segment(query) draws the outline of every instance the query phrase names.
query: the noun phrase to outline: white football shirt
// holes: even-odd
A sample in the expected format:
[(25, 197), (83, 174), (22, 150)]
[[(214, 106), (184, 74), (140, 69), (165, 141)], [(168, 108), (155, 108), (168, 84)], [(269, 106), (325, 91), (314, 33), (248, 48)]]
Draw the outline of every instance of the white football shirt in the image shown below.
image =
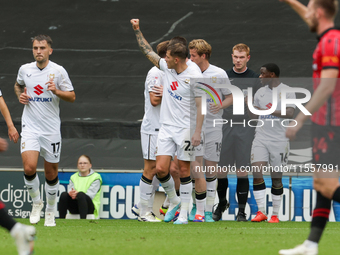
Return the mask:
[(189, 66), (195, 69), (199, 72), (201, 72), (201, 70), (197, 64), (189, 59), (186, 61), (187, 66), (189, 67)]
[(41, 70), (37, 67), (36, 62), (29, 63), (21, 66), (18, 73), (17, 80), (18, 84), (22, 85), (26, 85), (27, 93), (31, 98), (28, 104), (24, 106), (22, 118), (22, 128), (24, 128), (30, 132), (41, 134), (60, 134), (60, 129), (59, 104), (60, 98), (55, 95), (50, 91), (47, 91), (47, 87), (46, 83), (50, 80), (53, 79), (57, 89), (64, 91), (73, 91), (74, 89), (66, 71), (63, 67), (49, 60), (48, 66)]
[(161, 105), (153, 106), (150, 101), (150, 92), (153, 92), (153, 87), (163, 85), (163, 80), (164, 72), (154, 66), (149, 71), (146, 78), (145, 84), (144, 97), (145, 97), (144, 110), (145, 111), (141, 127), (141, 131), (142, 133), (151, 134), (158, 134), (158, 133), (160, 126), (159, 120), (160, 118), (160, 111)]
[[(264, 141), (287, 141), (288, 139), (285, 134), (287, 129), (280, 123), (285, 119), (289, 118), (281, 118), (271, 115), (262, 115), (258, 118), (260, 120), (256, 129), (256, 138), (260, 137)], [(271, 90), (267, 84), (266, 86), (262, 87), (255, 93), (254, 98), (254, 105), (262, 109), (270, 109), (272, 105), (272, 101), (273, 93), (272, 88)], [(290, 87), (282, 83), (277, 86), (278, 100), (276, 110), (281, 111), (281, 89)], [(296, 99), (295, 93), (287, 93), (286, 98), (292, 99)], [(289, 121), (286, 121), (283, 123), (286, 127), (289, 123)], [(295, 108), (295, 105), (287, 105), (287, 107)], [(255, 125), (254, 123), (251, 125)]]
[(160, 59), (159, 65), (161, 70), (165, 72), (164, 81), (163, 96), (162, 100), (160, 118), (160, 123), (183, 128), (190, 128), (194, 129), (196, 124), (196, 110), (197, 112), (195, 97), (202, 95), (201, 89), (196, 88), (200, 85), (196, 83), (190, 84), (190, 78), (204, 78), (201, 72), (191, 65), (189, 65), (183, 72), (179, 74), (173, 69), (168, 69), (166, 61), (164, 59)]
[(0, 89), (0, 96), (2, 96), (2, 93)]
[[(209, 109), (210, 103), (214, 103), (215, 98), (216, 103), (220, 105), (220, 100), (223, 101), (224, 99), (224, 95), (228, 95), (231, 94), (231, 91), (225, 87), (226, 88), (216, 88), (216, 84), (230, 84), (227, 73), (222, 69), (214, 65), (210, 64), (208, 68), (203, 72), (204, 83), (212, 87), (212, 89), (207, 86), (203, 85), (202, 87), (213, 95), (214, 99), (207, 93), (207, 112), (205, 120), (205, 131), (207, 132), (222, 128), (222, 125), (218, 125), (214, 128), (214, 119), (222, 119), (223, 109), (222, 109), (216, 114), (211, 113)], [(218, 96), (214, 93), (217, 92)]]

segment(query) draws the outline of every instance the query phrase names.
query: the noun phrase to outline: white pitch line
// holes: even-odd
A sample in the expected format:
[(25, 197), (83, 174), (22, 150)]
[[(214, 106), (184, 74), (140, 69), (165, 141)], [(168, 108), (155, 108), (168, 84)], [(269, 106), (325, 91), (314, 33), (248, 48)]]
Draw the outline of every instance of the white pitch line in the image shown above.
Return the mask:
[(160, 38), (155, 41), (150, 43), (150, 45), (156, 44), (160, 42), (167, 36), (172, 33), (177, 25), (185, 19), (193, 14), (193, 12), (190, 12), (184, 16), (180, 19), (173, 23), (168, 32)]

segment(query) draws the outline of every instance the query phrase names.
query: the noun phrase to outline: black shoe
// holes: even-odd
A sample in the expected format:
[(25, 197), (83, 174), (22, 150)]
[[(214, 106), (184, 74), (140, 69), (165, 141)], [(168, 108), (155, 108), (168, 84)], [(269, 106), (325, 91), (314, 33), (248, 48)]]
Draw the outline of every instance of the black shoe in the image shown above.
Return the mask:
[(247, 218), (246, 213), (242, 212), (238, 212), (237, 219), (235, 219), (239, 222), (243, 221), (244, 222), (248, 221), (247, 220)]
[(213, 216), (212, 216), (214, 221), (219, 221), (222, 217), (223, 212), (230, 207), (230, 203), (227, 201), (226, 200), (226, 204), (222, 205), (219, 203), (215, 210), (213, 212)]

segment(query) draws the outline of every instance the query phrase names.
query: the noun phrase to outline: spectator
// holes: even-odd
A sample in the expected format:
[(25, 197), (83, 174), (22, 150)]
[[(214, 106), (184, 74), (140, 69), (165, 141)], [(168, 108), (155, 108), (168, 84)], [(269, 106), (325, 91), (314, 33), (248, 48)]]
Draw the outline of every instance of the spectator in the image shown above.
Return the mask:
[(92, 170), (92, 166), (90, 157), (86, 155), (81, 155), (78, 160), (78, 172), (77, 172), (71, 176), (69, 185), (70, 191), (68, 192), (63, 192), (60, 197), (58, 208), (59, 212), (59, 218), (64, 219), (68, 209), (71, 214), (80, 214), (80, 219), (86, 219), (86, 214), (94, 214), (95, 218), (99, 217), (100, 198), (100, 194), (102, 182), (102, 179), (100, 175)]

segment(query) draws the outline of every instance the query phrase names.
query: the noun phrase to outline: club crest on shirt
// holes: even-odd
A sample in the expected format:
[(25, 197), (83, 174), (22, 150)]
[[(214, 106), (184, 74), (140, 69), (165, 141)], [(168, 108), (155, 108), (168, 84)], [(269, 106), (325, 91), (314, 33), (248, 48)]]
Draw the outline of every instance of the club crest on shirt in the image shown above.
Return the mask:
[(217, 77), (211, 77), (213, 83), (216, 83), (217, 81)]
[(49, 80), (54, 80), (55, 76), (55, 74), (49, 74), (48, 77)]
[(190, 79), (185, 79), (185, 83), (188, 84), (190, 83)]

